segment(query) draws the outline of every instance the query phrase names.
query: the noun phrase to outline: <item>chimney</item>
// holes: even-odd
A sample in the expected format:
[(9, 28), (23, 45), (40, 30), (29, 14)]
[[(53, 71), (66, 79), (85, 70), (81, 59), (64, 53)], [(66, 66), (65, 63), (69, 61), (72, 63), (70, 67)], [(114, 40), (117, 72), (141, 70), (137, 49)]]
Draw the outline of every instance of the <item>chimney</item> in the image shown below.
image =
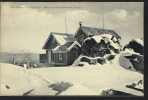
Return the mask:
[(82, 22), (79, 22), (80, 28), (80, 33), (82, 36), (82, 32), (81, 28)]
[(79, 22), (80, 27), (81, 29), (82, 22)]
[[(79, 22), (80, 27), (80, 31), (81, 29), (82, 22)], [(81, 32), (82, 34), (82, 31)]]

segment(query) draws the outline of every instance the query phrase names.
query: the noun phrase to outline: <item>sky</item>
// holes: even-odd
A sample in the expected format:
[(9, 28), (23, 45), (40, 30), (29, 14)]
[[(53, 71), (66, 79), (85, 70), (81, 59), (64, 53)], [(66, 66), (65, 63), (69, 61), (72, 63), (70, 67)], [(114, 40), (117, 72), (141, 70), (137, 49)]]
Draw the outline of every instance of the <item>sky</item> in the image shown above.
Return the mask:
[(144, 34), (143, 32), (144, 28), (144, 18), (143, 12), (144, 10), (144, 3), (142, 2), (86, 2), (5, 2), (1, 3), (1, 52), (19, 52), (23, 50), (27, 50), (28, 52), (35, 53), (45, 53), (45, 50), (41, 50), (48, 37), (51, 31), (52, 32), (66, 33), (65, 23), (65, 19), (66, 19), (67, 31), (67, 33), (71, 34), (75, 34), (79, 26), (79, 22), (82, 22), (82, 26), (92, 27), (99, 28), (103, 28), (103, 17), (101, 17), (102, 13), (104, 16), (104, 28), (114, 30), (121, 38), (120, 42), (123, 48), (125, 44), (128, 44), (130, 40), (137, 38), (143, 38)]

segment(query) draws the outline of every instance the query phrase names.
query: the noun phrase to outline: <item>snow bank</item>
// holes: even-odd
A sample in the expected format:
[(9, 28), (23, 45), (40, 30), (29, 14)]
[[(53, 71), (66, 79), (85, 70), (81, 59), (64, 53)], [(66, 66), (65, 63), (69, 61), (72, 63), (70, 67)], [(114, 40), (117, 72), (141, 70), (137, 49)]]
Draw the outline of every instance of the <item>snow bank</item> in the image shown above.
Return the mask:
[(23, 94), (23, 96), (47, 96), (52, 95), (53, 96), (57, 93), (59, 93), (51, 88), (49, 88), (44, 86), (42, 87), (37, 87), (29, 92)]
[(99, 94), (82, 85), (78, 83), (73, 83), (73, 86), (70, 87), (66, 90), (59, 94), (60, 95), (71, 95), (73, 96), (76, 95), (74, 96), (79, 95), (99, 95)]
[[(104, 55), (103, 59), (104, 57), (106, 60), (106, 64), (117, 66), (120, 66), (126, 69), (132, 71), (139, 72), (141, 71), (137, 71), (134, 67), (130, 61), (131, 60), (126, 59), (125, 56), (132, 56), (133, 54), (140, 55), (140, 53), (137, 53), (132, 50), (126, 49), (125, 51), (121, 51), (120, 54), (117, 54), (113, 53)], [(74, 62), (71, 66), (78, 66), (80, 64), (84, 65), (82, 66), (84, 67), (88, 67), (86, 66), (92, 67), (92, 65), (91, 65), (87, 62), (82, 62), (81, 59), (82, 58), (84, 57), (88, 59), (100, 59), (98, 58), (102, 59), (102, 57), (92, 57), (84, 56), (80, 55)], [(113, 55), (115, 56), (113, 59), (109, 60), (109, 56), (110, 56)], [(99, 65), (104, 66), (98, 63), (95, 65)]]
[[(34, 69), (30, 69), (28, 70), (32, 70), (37, 74), (54, 82), (61, 82), (59, 81), (69, 82), (73, 84), (76, 83), (80, 84), (85, 87), (93, 91), (98, 94), (102, 93), (102, 90), (111, 89), (117, 87), (125, 86), (125, 84), (130, 84), (136, 82), (140, 80), (143, 80), (143, 74), (133, 71), (128, 70), (119, 65), (115, 64), (110, 64), (109, 62), (103, 65), (98, 64), (94, 65), (85, 65), (82, 67), (76, 67), (78, 66), (72, 67), (63, 66), (61, 67), (54, 67), (46, 68)], [(66, 91), (61, 92), (66, 95), (68, 94), (69, 95), (77, 93), (80, 91), (82, 91), (80, 94), (85, 95), (85, 93), (83, 91), (78, 88), (81, 85), (77, 86), (77, 84), (75, 88), (72, 86), (67, 89), (68, 92), (79, 91), (71, 94), (65, 93)], [(116, 55), (115, 58), (116, 59), (117, 59), (116, 56), (118, 57), (120, 55)], [(92, 93), (86, 93), (86, 94), (90, 95)]]
[[(102, 57), (89, 57), (84, 55), (81, 55), (74, 62), (71, 66), (78, 66), (79, 64), (83, 64), (83, 67), (85, 67), (91, 65), (89, 64), (89, 61), (83, 62), (83, 61), (81, 61), (81, 58), (85, 57), (84, 58), (90, 59), (89, 60), (96, 60), (97, 61), (98, 59), (102, 59)], [(95, 66), (97, 64), (102, 65), (96, 62)], [(91, 66), (90, 66), (91, 67)]]
[(82, 53), (73, 63), (71, 66), (77, 66), (79, 64), (82, 57)]
[(119, 65), (128, 70), (135, 71), (137, 72), (134, 68), (132, 64), (129, 60), (124, 57), (128, 55), (133, 55), (131, 53), (133, 52), (131, 51), (128, 52), (128, 50), (126, 51), (124, 51), (117, 55), (115, 57), (112, 61), (112, 64), (116, 66), (117, 65)]
[[(44, 79), (40, 76), (35, 74), (30, 71), (19, 66), (13, 65), (11, 64), (1, 63), (1, 89), (0, 94), (3, 95), (22, 95), (27, 92), (38, 87), (49, 87), (47, 86), (51, 83), (50, 82)], [(9, 89), (7, 88), (8, 86), (9, 88)]]

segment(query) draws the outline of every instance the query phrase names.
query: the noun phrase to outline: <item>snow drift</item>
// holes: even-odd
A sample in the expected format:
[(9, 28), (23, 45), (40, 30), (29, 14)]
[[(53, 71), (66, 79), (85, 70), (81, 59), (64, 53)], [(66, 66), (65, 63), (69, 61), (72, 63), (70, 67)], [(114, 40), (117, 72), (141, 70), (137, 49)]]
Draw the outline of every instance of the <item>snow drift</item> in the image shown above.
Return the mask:
[[(36, 90), (36, 89), (40, 88), (40, 92), (42, 87), (43, 88), (48, 87), (48, 85), (49, 85), (51, 81), (48, 81), (43, 78), (40, 76), (35, 74), (30, 71), (19, 66), (14, 65), (10, 64), (1, 63), (1, 89), (0, 94), (3, 95), (22, 95), (27, 92), (32, 90)], [(52, 90), (52, 94), (54, 94), (55, 91)], [(40, 95), (42, 95), (41, 93)]]
[(89, 95), (97, 95), (95, 96), (99, 95), (99, 94), (82, 85), (78, 83), (73, 83), (73, 86), (70, 87), (65, 91), (59, 94), (59, 96), (63, 95), (61, 96), (65, 95), (68, 96), (72, 95), (70, 96), (76, 95), (74, 96), (78, 95), (76, 96), (82, 95), (80, 96)]

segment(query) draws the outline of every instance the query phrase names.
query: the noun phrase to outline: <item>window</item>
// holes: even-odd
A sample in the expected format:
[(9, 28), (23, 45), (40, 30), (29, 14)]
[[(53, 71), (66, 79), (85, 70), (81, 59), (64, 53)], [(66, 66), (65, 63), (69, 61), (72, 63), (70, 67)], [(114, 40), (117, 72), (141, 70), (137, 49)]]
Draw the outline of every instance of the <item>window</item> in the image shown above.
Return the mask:
[(83, 41), (84, 39), (84, 35), (81, 35), (81, 39), (79, 40)]
[(51, 62), (54, 62), (54, 53), (52, 53), (51, 58)]
[(59, 60), (62, 60), (62, 53), (59, 53)]
[(77, 57), (77, 51), (74, 51), (73, 54), (74, 59), (78, 58)]

